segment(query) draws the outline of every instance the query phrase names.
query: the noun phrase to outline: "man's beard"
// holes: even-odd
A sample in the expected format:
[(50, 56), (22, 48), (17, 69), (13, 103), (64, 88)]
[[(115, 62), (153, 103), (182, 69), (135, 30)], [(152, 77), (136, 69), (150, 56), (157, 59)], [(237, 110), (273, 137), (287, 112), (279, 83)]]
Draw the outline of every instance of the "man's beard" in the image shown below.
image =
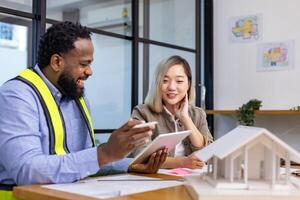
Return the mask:
[(66, 96), (73, 99), (77, 99), (82, 96), (84, 96), (84, 88), (78, 88), (76, 83), (77, 81), (73, 79), (71, 75), (66, 72), (63, 72), (60, 76), (58, 80), (58, 84), (61, 88), (64, 91), (62, 91), (64, 94)]

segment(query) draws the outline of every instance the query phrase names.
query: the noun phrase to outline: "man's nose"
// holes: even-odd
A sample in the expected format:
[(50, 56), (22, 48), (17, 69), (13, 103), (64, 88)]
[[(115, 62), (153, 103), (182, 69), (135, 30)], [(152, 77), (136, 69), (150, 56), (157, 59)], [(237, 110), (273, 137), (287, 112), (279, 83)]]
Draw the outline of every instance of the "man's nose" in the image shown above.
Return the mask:
[(85, 71), (85, 73), (87, 76), (91, 76), (93, 73), (91, 66), (88, 66)]

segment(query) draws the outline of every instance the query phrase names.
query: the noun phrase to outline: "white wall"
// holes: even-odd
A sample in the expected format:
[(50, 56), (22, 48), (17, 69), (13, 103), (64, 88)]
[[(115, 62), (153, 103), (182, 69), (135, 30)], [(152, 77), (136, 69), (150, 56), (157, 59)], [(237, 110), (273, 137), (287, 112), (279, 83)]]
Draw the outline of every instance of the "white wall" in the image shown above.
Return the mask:
[[(253, 98), (261, 99), (263, 105), (262, 109), (290, 109), (291, 107), (300, 105), (300, 93), (299, 84), (300, 66), (299, 68), (300, 50), (298, 47), (300, 43), (300, 14), (299, 10), (300, 4), (300, 0), (214, 0), (214, 101), (215, 109), (236, 109)], [(259, 72), (256, 71), (257, 59), (257, 44), (261, 43), (282, 41), (295, 40), (295, 51), (294, 70)], [(284, 140), (295, 148), (300, 150), (300, 116), (269, 116), (256, 116), (256, 126), (264, 127), (272, 132)], [(228, 25), (230, 17), (244, 16), (261, 14), (263, 27), (262, 31), (263, 35), (262, 39), (258, 41), (243, 43), (230, 43)], [(215, 115), (215, 128), (214, 132), (216, 139), (238, 125), (236, 116)]]
[[(300, 15), (299, 9), (300, 5), (300, 0), (214, 0), (214, 85), (215, 109), (237, 109), (239, 106), (253, 98), (257, 98), (263, 102), (263, 109), (288, 109), (294, 106), (300, 105), (300, 96), (299, 81), (300, 69), (298, 65), (300, 60), (300, 48), (296, 48), (300, 43), (300, 25), (299, 21)], [(294, 70), (259, 72), (256, 71), (257, 61), (257, 44), (261, 43), (282, 41), (295, 40), (295, 53)], [(228, 22), (230, 18), (238, 16), (256, 15), (254, 14), (262, 14), (263, 38), (259, 41), (244, 43), (230, 43), (229, 38)]]

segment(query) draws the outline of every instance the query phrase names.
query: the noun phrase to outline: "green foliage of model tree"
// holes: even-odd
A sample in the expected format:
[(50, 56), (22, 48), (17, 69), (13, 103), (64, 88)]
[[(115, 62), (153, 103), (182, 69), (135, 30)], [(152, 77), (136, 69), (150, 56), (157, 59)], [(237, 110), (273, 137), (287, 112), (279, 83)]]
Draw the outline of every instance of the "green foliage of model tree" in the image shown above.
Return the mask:
[(251, 100), (245, 104), (243, 104), (240, 108), (239, 106), (238, 112), (238, 116), (239, 124), (249, 126), (253, 126), (254, 124), (255, 114), (255, 110), (259, 110), (259, 109), (262, 105), (262, 101), (255, 99), (253, 99)]

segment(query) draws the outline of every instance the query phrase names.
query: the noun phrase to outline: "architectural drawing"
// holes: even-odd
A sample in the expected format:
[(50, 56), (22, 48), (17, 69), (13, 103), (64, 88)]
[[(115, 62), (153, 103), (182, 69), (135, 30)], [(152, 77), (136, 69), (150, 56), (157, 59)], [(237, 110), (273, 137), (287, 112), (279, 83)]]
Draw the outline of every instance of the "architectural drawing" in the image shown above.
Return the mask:
[(294, 42), (295, 41), (291, 40), (290, 41), (280, 42), (264, 43), (258, 44), (258, 60), (257, 70), (260, 71), (281, 70), (289, 69), (293, 68), (294, 62)]
[(261, 39), (262, 28), (261, 21), (261, 15), (255, 15), (251, 16), (247, 16), (235, 17), (230, 18), (229, 22), (230, 36), (232, 42), (241, 42), (256, 41), (260, 39)]

